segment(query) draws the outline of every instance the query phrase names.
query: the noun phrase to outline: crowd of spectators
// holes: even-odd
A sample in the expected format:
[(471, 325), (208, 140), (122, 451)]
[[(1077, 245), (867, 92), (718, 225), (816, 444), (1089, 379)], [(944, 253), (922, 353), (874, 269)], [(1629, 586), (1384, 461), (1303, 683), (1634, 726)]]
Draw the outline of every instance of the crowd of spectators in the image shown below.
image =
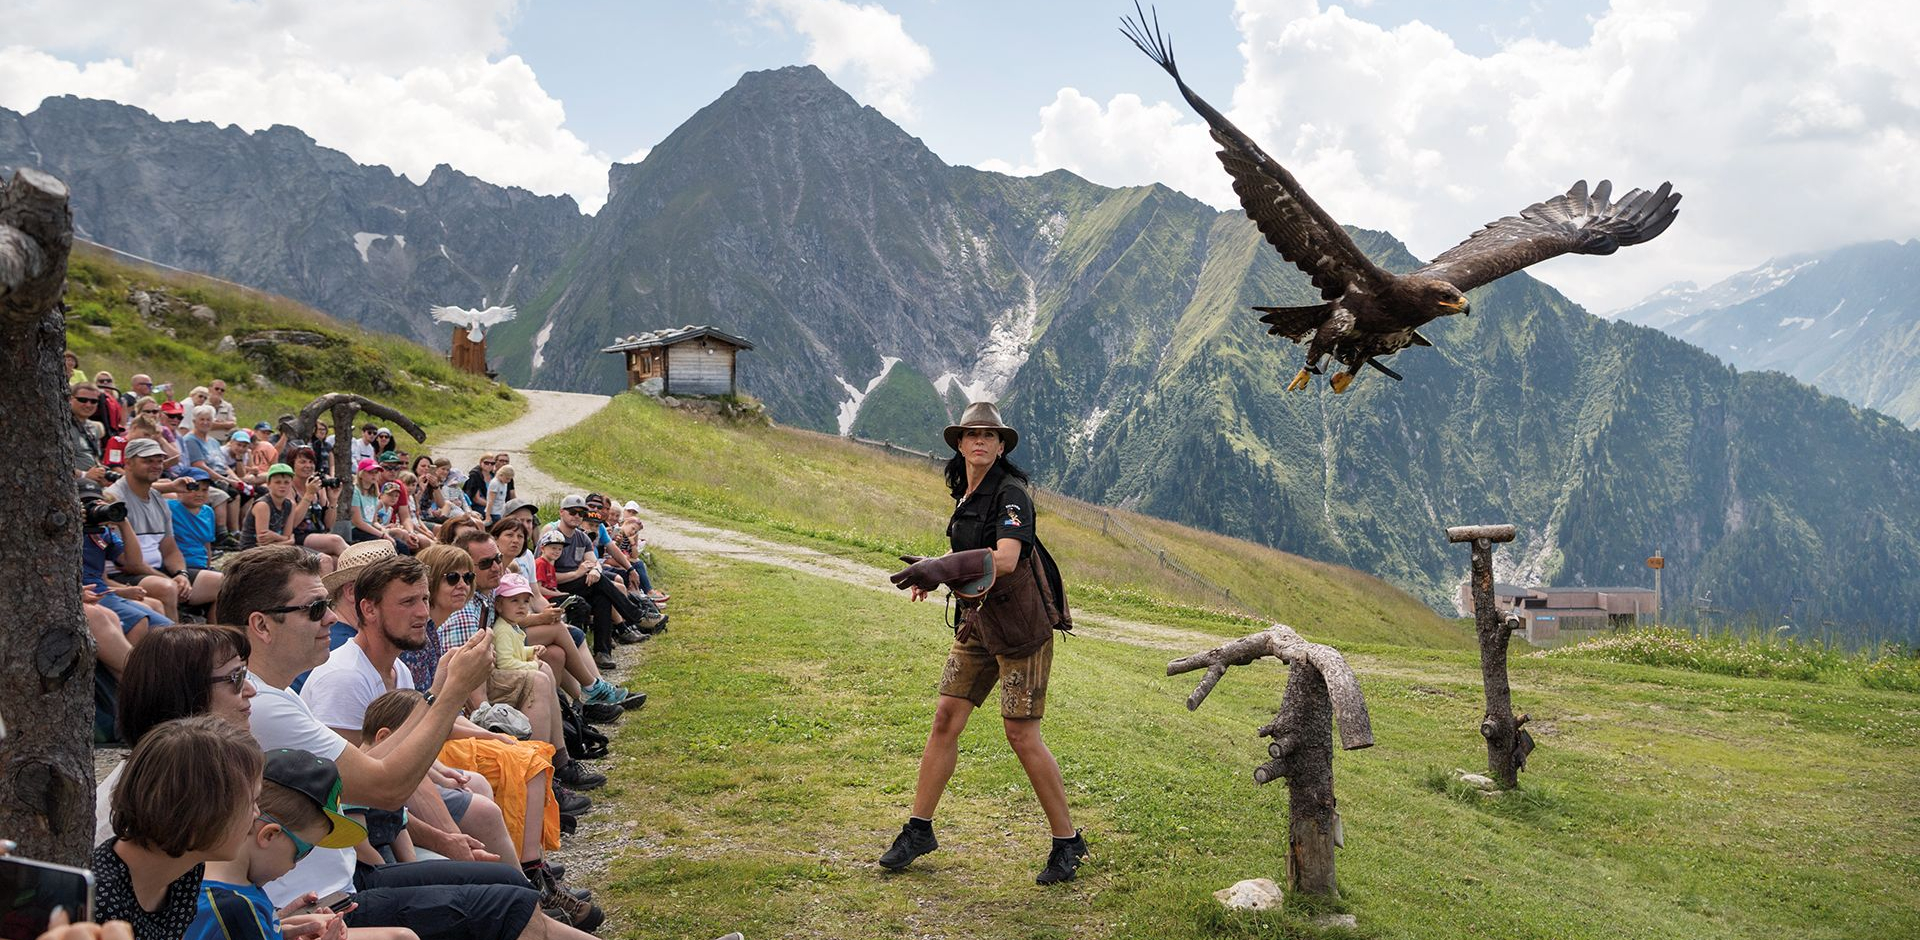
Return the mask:
[(388, 429), (368, 424), (354, 445), (352, 480), (327, 476), (326, 428), (298, 441), (264, 423), (242, 428), (221, 381), (194, 388), (183, 403), (142, 374), (122, 396), (103, 372), (71, 386), (69, 444), (84, 511), (83, 606), (97, 649), (95, 739), (132, 748), (97, 790), (96, 921), (128, 922), (137, 937), (585, 938), (603, 922), (603, 911), (547, 857), (573, 831), (607, 777), (588, 763), (609, 755), (605, 726), (646, 703), (646, 695), (613, 682), (615, 645), (645, 642), (667, 629), (667, 595), (650, 580), (637, 504), (619, 506), (600, 494), (565, 496), (559, 517), (543, 525), (537, 505), (515, 496), (509, 455), (487, 454), (463, 477), (449, 460), (401, 452)]

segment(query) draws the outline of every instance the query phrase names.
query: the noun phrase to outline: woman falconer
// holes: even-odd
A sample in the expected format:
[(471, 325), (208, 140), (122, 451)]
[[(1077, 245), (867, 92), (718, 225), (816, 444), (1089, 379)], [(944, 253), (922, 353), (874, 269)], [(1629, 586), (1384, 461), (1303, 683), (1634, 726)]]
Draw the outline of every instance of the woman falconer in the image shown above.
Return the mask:
[(1035, 881), (1041, 885), (1070, 881), (1087, 849), (1082, 833), (1072, 825), (1061, 771), (1039, 732), (1052, 660), (1054, 629), (1070, 625), (1057, 574), (1035, 534), (1028, 475), (1006, 457), (1017, 445), (1019, 433), (1003, 424), (995, 404), (977, 401), (966, 408), (959, 423), (945, 428), (945, 441), (956, 451), (945, 467), (945, 478), (956, 505), (947, 529), (952, 552), (938, 558), (918, 560), (892, 578), (896, 586), (910, 589), (912, 601), (923, 601), (933, 588), (946, 584), (959, 598), (959, 622), (940, 682), (931, 730), (920, 762), (911, 816), (878, 864), (895, 872), (938, 847), (931, 825), (935, 810), (956, 765), (959, 739), (974, 709), (984, 704), (997, 682), (1004, 734), (1028, 776), (1054, 837), (1048, 859)]

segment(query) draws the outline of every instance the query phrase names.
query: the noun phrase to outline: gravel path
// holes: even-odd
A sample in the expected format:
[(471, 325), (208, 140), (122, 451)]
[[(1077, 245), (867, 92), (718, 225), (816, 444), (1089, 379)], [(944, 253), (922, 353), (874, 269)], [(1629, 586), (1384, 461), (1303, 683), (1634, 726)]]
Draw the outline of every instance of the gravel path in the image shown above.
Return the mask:
[(516, 495), (537, 501), (556, 500), (565, 492), (564, 484), (534, 467), (527, 452), (536, 440), (567, 429), (591, 416), (611, 401), (609, 396), (578, 393), (522, 389), (521, 393), (529, 402), (529, 409), (523, 416), (503, 426), (465, 434), (440, 442), (428, 441), (424, 450), (436, 457), (448, 457), (458, 472), (464, 474), (476, 465), (480, 454), (506, 452), (511, 455)]

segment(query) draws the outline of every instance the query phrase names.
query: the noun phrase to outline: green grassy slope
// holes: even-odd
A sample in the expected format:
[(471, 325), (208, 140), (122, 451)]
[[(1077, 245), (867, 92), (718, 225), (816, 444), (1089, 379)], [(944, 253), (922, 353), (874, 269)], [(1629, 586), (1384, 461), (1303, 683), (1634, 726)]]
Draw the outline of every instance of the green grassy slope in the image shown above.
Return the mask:
[(1227, 915), (1210, 893), (1245, 877), (1283, 878), (1286, 789), (1251, 783), (1266, 744), (1253, 733), (1276, 709), (1285, 670), (1272, 662), (1232, 671), (1197, 713), (1183, 708), (1194, 677), (1164, 677), (1167, 659), (1189, 651), (1080, 639), (1058, 645), (1045, 730), (1095, 854), (1072, 885), (1040, 890), (1030, 881), (1045, 855), (1045, 823), (991, 713), (974, 720), (937, 822), (942, 848), (899, 876), (872, 865), (904, 818), (948, 634), (930, 606), (793, 572), (736, 562), (665, 558), (658, 569), (674, 590), (674, 632), (645, 648), (628, 676), (645, 682), (653, 704), (620, 727), (612, 785), (597, 795), (631, 840), (599, 894), (614, 917), (602, 935), (653, 938), (714, 936), (738, 928), (751, 937), (1162, 938), (1365, 936), (1385, 938), (1879, 938), (1920, 934), (1920, 823), (1911, 801), (1920, 783), (1920, 696), (1544, 657), (1515, 658), (1514, 693), (1540, 742), (1520, 791), (1495, 802), (1449, 789), (1444, 771), (1482, 765), (1477, 661), (1469, 652), (1348, 646), (1367, 697), (1378, 745), (1334, 758), (1346, 846), (1337, 854), (1344, 909), (1358, 917), (1359, 933), (1312, 927), (1314, 907), (1292, 899), (1284, 912)]
[[(158, 383), (173, 383), (172, 397), (185, 402), (189, 389), (218, 378), (226, 381), (241, 420), (248, 424), (293, 412), (322, 393), (356, 391), (408, 414), (429, 431), (429, 442), (445, 435), (504, 423), (523, 412), (526, 400), (507, 386), (452, 370), (443, 355), (403, 339), (349, 325), (290, 300), (184, 272), (167, 272), (125, 263), (98, 249), (76, 245), (69, 263), (67, 341), (88, 376), (102, 369), (112, 371), (121, 389), (130, 388), (130, 376), (144, 371)], [(242, 340), (253, 332), (268, 330), (307, 330), (326, 336), (325, 346), (280, 345), (255, 354), (216, 351), (223, 335)], [(136, 290), (164, 298), (165, 310), (144, 320), (131, 295)], [(195, 304), (212, 309), (216, 319), (211, 325), (190, 315)], [(264, 389), (253, 385), (255, 374), (278, 376)]]
[[(888, 455), (835, 437), (780, 427), (740, 426), (708, 421), (629, 393), (586, 422), (536, 445), (533, 456), (543, 469), (576, 482), (685, 515), (898, 567), (895, 555), (945, 552), (944, 526), (951, 509), (936, 464)], [(1040, 533), (1066, 573), (1072, 602), (1121, 616), (1154, 618), (1221, 633), (1248, 633), (1248, 611), (1295, 625), (1308, 635), (1425, 646), (1462, 647), (1471, 643), (1467, 633), (1387, 583), (1358, 572), (1131, 513), (1112, 513), (1152, 547), (1144, 547), (1113, 523), (1103, 535), (1101, 508), (1045, 492), (1040, 497)], [(1233, 601), (1162, 564), (1154, 551), (1165, 549), (1170, 560), (1233, 592)]]

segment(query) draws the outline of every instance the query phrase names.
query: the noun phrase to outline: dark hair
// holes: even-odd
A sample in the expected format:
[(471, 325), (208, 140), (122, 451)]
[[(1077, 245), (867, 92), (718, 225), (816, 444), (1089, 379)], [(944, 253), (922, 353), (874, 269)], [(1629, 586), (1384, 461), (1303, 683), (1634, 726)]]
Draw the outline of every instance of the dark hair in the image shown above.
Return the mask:
[(295, 574), (305, 574), (317, 578), (321, 575), (320, 556), (292, 545), (257, 546), (232, 555), (222, 570), (223, 580), (214, 608), (214, 620), (244, 628), (253, 613), (275, 607), (285, 606), (291, 598), (290, 581)]
[(181, 625), (153, 631), (133, 648), (119, 680), (117, 727), (121, 736), (129, 745), (136, 745), (152, 728), (171, 720), (206, 713), (210, 707), (212, 683), (207, 681), (211, 670), (233, 656), (245, 661), (250, 657), (250, 643), (243, 631), (232, 627), (212, 625)]
[(428, 575), (427, 567), (418, 559), (405, 556), (396, 556), (377, 560), (361, 567), (353, 582), (356, 606), (363, 601), (377, 604), (382, 601), (389, 586), (396, 581), (410, 585), (421, 583)]
[(377, 697), (369, 703), (363, 717), (361, 732), (363, 742), (370, 742), (380, 730), (397, 728), (404, 724), (424, 698), (419, 691), (412, 689), (395, 689)]
[(450, 544), (454, 547), (463, 551), (470, 551), (471, 546), (480, 541), (491, 541), (493, 537), (490, 532), (479, 527), (475, 527), (462, 529), (453, 539)]
[(282, 455), (290, 466), (300, 459), (304, 458), (314, 463), (317, 470), (319, 462), (316, 453), (313, 448), (305, 445), (297, 445)]
[(111, 795), (111, 827), (119, 839), (175, 857), (216, 848), (240, 808), (251, 807), (264, 764), (264, 754), (252, 735), (210, 715), (200, 715), (167, 721), (148, 732), (134, 748)]
[[(948, 460), (943, 469), (943, 475), (953, 498), (958, 500), (965, 494), (967, 485), (966, 470), (966, 462), (964, 456), (956, 452), (954, 456)], [(1009, 459), (1003, 454), (996, 461), (992, 469), (998, 469), (1021, 482), (1030, 484), (1030, 478), (1027, 472)]]

